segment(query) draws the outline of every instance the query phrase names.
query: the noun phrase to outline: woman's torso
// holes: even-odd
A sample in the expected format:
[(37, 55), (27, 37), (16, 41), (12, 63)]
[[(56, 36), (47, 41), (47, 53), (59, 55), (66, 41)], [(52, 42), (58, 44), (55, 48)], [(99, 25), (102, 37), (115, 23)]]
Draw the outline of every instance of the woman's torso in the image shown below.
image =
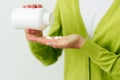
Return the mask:
[[(113, 80), (115, 79), (111, 79), (113, 78), (101, 69), (95, 64), (94, 63), (90, 58), (83, 53), (80, 53), (80, 51), (76, 49), (65, 49), (65, 70), (64, 74), (65, 76), (65, 80)], [(119, 38), (120, 32), (120, 24), (119, 26), (120, 17), (119, 12), (120, 14), (120, 2), (119, 0), (115, 0), (115, 1), (110, 7), (105, 14), (105, 16), (99, 21), (98, 19), (98, 23), (94, 31), (94, 33), (92, 36), (91, 40), (99, 45), (104, 48), (112, 52), (117, 53), (118, 53), (120, 44), (120, 42), (118, 36)], [(59, 6), (61, 22), (62, 26), (62, 30), (63, 36), (64, 36), (72, 34), (78, 34), (86, 38), (90, 38), (89, 37), (82, 18), (80, 14), (79, 5), (79, 0), (59, 0)], [(119, 43), (119, 44), (115, 44), (118, 43)]]

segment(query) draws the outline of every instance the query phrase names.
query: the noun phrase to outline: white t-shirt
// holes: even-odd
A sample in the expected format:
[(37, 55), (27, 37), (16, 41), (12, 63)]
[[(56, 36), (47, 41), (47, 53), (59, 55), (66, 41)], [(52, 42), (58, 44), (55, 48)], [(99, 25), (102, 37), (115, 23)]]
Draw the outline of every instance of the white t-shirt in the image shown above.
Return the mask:
[(104, 15), (107, 11), (114, 1), (115, 0), (79, 0), (79, 5), (80, 9), (79, 7), (81, 15), (84, 23), (86, 27), (86, 29), (90, 38), (92, 37), (94, 32), (97, 25), (100, 21)]

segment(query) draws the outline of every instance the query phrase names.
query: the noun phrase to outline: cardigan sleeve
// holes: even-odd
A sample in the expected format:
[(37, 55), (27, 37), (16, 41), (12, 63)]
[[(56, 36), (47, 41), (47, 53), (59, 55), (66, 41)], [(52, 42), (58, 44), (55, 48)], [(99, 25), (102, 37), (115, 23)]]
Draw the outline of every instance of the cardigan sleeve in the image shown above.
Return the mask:
[[(41, 62), (42, 62), (42, 64), (47, 66), (48, 65), (52, 64), (57, 61), (58, 57), (61, 55), (62, 51), (62, 49), (55, 49), (49, 46), (40, 44), (40, 43), (29, 41), (28, 41), (30, 49), (33, 55)], [(54, 22), (52, 26), (51, 27), (50, 31), (49, 32), (49, 36), (61, 36), (62, 34), (62, 30), (60, 20), (59, 14), (60, 16), (59, 9), (59, 5), (57, 4), (59, 4), (58, 0), (57, 1), (56, 6), (53, 13), (54, 17)]]
[(93, 42), (88, 39), (87, 39), (83, 46), (80, 48), (80, 52), (85, 54), (90, 57), (91, 60), (96, 64), (103, 70), (106, 72), (114, 78), (116, 79), (114, 80), (119, 80), (120, 78), (120, 54), (119, 52), (117, 56), (115, 53), (109, 51), (104, 48), (103, 48), (97, 44)]

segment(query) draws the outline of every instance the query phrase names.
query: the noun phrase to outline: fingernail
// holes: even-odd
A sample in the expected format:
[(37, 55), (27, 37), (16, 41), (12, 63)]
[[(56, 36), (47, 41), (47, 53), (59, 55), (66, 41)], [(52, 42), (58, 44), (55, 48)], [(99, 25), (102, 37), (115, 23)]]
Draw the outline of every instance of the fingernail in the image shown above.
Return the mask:
[(37, 7), (36, 4), (32, 4), (31, 8), (36, 8)]
[(43, 7), (40, 3), (39, 5), (38, 3), (37, 8), (43, 8)]

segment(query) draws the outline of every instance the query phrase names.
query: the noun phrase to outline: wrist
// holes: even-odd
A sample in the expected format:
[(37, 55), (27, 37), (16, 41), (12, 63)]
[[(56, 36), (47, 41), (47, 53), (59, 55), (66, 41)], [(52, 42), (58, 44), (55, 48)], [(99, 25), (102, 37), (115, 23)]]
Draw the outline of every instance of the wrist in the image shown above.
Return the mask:
[(81, 48), (84, 44), (86, 40), (85, 38), (80, 37), (78, 41), (78, 43), (76, 47), (77, 49)]

